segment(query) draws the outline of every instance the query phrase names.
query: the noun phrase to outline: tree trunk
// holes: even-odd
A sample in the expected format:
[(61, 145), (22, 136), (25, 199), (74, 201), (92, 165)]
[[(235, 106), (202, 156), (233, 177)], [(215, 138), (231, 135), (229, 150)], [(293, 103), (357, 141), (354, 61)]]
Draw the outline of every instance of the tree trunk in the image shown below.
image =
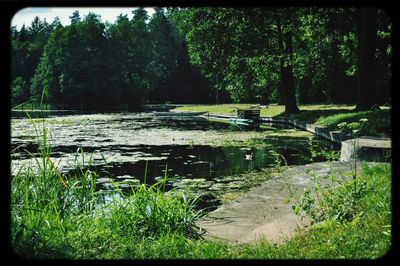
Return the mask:
[(359, 51), (358, 55), (359, 59), (358, 86), (357, 103), (356, 110), (370, 110), (373, 106), (378, 104), (376, 80), (376, 68), (375, 55), (377, 32), (377, 9), (371, 8), (364, 8), (362, 11), (362, 15), (361, 34), (359, 46)]
[(339, 42), (337, 38), (334, 38), (331, 45), (331, 52), (332, 50), (331, 56), (332, 56), (328, 74), (328, 99), (330, 103), (343, 103), (348, 95), (346, 95), (345, 90), (346, 84), (345, 84), (344, 76), (345, 74), (341, 67), (340, 59), (340, 55), (338, 50), (338, 46)]
[(280, 58), (280, 81), (278, 87), (278, 94), (279, 98), (278, 101), (278, 105), (285, 105), (286, 101), (286, 95), (284, 87), (285, 87), (284, 82), (284, 77), (285, 73), (284, 66), (284, 60), (283, 56), (282, 56), (284, 52), (283, 43), (282, 33), (280, 17), (278, 16), (276, 19), (277, 23), (278, 33), (278, 46), (280, 53), (281, 57)]
[(289, 114), (293, 114), (301, 112), (297, 106), (297, 105), (295, 93), (295, 87), (293, 70), (292, 59), (293, 55), (292, 44), (292, 34), (291, 30), (285, 34), (286, 52), (289, 56), (289, 60), (290, 60), (287, 65), (288, 66), (284, 66), (285, 72), (284, 70), (285, 75), (283, 76), (284, 80), (284, 83), (283, 81), (286, 96), (285, 109), (285, 113)]

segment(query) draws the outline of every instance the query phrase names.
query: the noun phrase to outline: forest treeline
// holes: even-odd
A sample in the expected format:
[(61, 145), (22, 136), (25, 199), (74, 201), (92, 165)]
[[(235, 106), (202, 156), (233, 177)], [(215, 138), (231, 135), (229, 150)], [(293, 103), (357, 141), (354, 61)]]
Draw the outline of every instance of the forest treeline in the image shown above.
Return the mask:
[(144, 102), (207, 102), (211, 85), (195, 66), (190, 64), (184, 39), (178, 32), (175, 26), (161, 8), (157, 8), (150, 19), (144, 7), (132, 10), (133, 18), (129, 20), (127, 15), (119, 15), (114, 24), (103, 23), (99, 15), (90, 13), (82, 19), (77, 10), (70, 16), (71, 24), (63, 27), (58, 17), (50, 24), (36, 17), (29, 28), (24, 26), (18, 31), (14, 26), (12, 30), (12, 101), (13, 105), (26, 101), (40, 102), (44, 91), (44, 101), (58, 107), (91, 110), (136, 109)]
[(145, 103), (201, 103), (246, 102), (267, 104), (275, 102), (285, 105), (288, 113), (298, 113), (297, 103), (357, 103), (357, 109), (368, 109), (376, 105), (390, 103), (391, 85), (391, 59), (392, 53), (390, 17), (384, 11), (371, 8), (227, 8), (157, 8), (150, 18), (144, 8), (133, 9), (133, 19), (121, 14), (113, 24), (102, 22), (100, 16), (90, 13), (82, 19), (76, 10), (70, 17), (71, 25), (63, 26), (57, 18), (50, 24), (37, 18), (27, 28), (24, 24), (21, 29), (11, 28), (12, 47), (11, 98), (13, 106), (28, 101), (38, 102), (43, 101), (62, 108), (78, 108), (92, 110), (123, 108), (133, 110)]

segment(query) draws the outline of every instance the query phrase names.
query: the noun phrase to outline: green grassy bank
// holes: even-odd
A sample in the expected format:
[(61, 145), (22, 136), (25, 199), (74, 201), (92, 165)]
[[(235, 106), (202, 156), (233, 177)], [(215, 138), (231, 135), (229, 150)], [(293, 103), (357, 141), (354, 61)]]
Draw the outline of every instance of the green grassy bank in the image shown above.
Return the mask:
[[(362, 129), (359, 133), (359, 135), (364, 135), (380, 137), (391, 137), (391, 129), (390, 108), (381, 106), (381, 110), (375, 110), (359, 112), (354, 111), (355, 105), (324, 105), (316, 104), (314, 105), (300, 105), (299, 108), (301, 113), (288, 116), (290, 117), (307, 123), (325, 126), (332, 130), (344, 130), (340, 125), (346, 123), (350, 129), (359, 127), (360, 119), (366, 119), (369, 121), (363, 125)], [(212, 113), (236, 115), (236, 110), (239, 109), (250, 108), (253, 104), (223, 104), (219, 105), (181, 105), (174, 110), (189, 111), (206, 111)], [(266, 107), (261, 109), (261, 116), (272, 117), (281, 117), (286, 116), (284, 113), (284, 106), (272, 104)]]

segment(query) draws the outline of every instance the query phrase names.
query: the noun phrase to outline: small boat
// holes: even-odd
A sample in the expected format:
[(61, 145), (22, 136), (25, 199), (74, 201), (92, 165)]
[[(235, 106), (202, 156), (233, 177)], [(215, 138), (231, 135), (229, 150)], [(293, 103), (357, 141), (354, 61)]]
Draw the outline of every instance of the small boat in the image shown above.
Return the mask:
[(207, 120), (207, 118), (201, 115), (207, 114), (206, 113), (208, 112), (153, 112), (154, 116), (154, 118), (164, 120)]
[(249, 119), (235, 118), (229, 118), (229, 121), (233, 124), (235, 124), (241, 126), (250, 126), (251, 121)]
[(177, 117), (190, 117), (202, 115), (208, 112), (155, 112), (157, 111), (153, 112), (154, 116), (158, 117), (162, 116)]

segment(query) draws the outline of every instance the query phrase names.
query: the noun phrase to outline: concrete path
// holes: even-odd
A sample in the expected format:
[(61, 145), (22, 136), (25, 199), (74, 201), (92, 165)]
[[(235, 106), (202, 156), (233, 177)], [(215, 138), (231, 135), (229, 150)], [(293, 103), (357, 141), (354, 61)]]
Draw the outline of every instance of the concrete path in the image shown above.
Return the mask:
[[(290, 184), (297, 195), (302, 194), (305, 188), (312, 186), (314, 178), (313, 176), (326, 177), (333, 175), (340, 176), (350, 176), (352, 172), (350, 162), (323, 162), (293, 167), (285, 171), (281, 174), (269, 180), (262, 185), (251, 190), (234, 202), (222, 206), (201, 219), (197, 224), (202, 228), (206, 230), (204, 237), (207, 239), (222, 240), (234, 244), (239, 244), (251, 242), (261, 237), (265, 237), (269, 241), (273, 243), (279, 243), (293, 236), (297, 229), (303, 230), (310, 225), (310, 220), (301, 220), (292, 210), (293, 201), (286, 203), (289, 196), (288, 184)], [(330, 178), (322, 179), (328, 183)]]

